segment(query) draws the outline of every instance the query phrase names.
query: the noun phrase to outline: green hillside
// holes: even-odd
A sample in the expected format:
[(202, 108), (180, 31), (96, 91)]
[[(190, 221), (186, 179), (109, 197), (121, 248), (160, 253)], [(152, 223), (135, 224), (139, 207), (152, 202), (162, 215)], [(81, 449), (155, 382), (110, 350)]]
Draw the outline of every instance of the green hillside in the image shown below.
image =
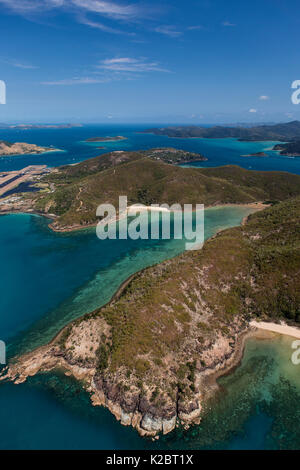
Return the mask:
[(300, 196), (252, 215), (246, 225), (226, 230), (206, 242), (202, 250), (184, 253), (180, 256), (138, 273), (122, 292), (120, 297), (104, 307), (77, 320), (65, 328), (54, 344), (55, 358), (63, 356), (65, 366), (74, 365), (91, 370), (95, 389), (108, 400), (108, 406), (114, 412), (120, 405), (125, 413), (140, 412), (143, 417), (140, 426), (145, 429), (147, 414), (155, 420), (167, 420), (175, 416), (184, 421), (199, 409), (199, 395), (202, 402), (205, 391), (205, 372), (212, 373), (239, 350), (242, 332), (247, 331), (249, 320), (256, 318), (277, 321), (283, 319), (300, 323)]
[[(124, 367), (132, 374), (131, 383), (143, 377), (149, 384), (161, 382), (160, 387), (171, 386), (172, 381), (181, 383), (181, 388), (193, 388), (193, 376), (188, 364), (195, 364), (198, 370), (205, 367), (207, 350), (219, 334), (234, 344), (236, 334), (243, 329), (251, 318), (271, 319), (276, 321), (282, 319), (300, 323), (300, 196), (250, 216), (247, 225), (226, 230), (205, 243), (202, 250), (183, 253), (178, 257), (147, 269), (136, 275), (117, 300), (96, 312), (74, 322), (75, 330), (86, 324), (93, 331), (93, 322), (104, 321), (109, 327), (110, 334), (99, 345), (97, 356), (99, 373), (112, 374)], [(61, 347), (65, 347), (67, 338), (73, 334), (70, 326), (60, 339)], [(69, 357), (72, 358), (72, 350), (68, 350)]]
[(55, 186), (53, 191), (33, 195), (35, 209), (57, 215), (55, 223), (57, 228), (77, 226), (83, 226), (96, 223), (96, 209), (100, 203), (113, 203), (117, 208), (119, 195), (128, 195), (128, 204), (139, 203), (149, 205), (153, 203), (178, 203), (182, 204), (186, 203), (211, 205), (233, 203), (249, 203), (259, 201), (279, 201), (300, 194), (300, 176), (281, 172), (261, 172), (245, 170), (239, 167), (231, 166), (202, 169), (185, 168), (165, 163), (160, 159), (155, 159), (147, 156), (142, 152), (124, 152), (109, 154), (86, 161), (74, 166), (61, 167), (42, 181)]
[(176, 258), (144, 271), (136, 276), (116, 303), (98, 311), (112, 328), (111, 347), (109, 358), (110, 367), (114, 368), (122, 365), (139, 370), (138, 356), (150, 354), (152, 364), (148, 367), (153, 372), (153, 367), (168, 354), (177, 354), (186, 342), (191, 345), (191, 350), (183, 352), (187, 360), (197, 360), (206, 341), (214, 336), (218, 330), (225, 335), (232, 335), (232, 322), (236, 322), (236, 327), (254, 315), (267, 320), (289, 319), (300, 323), (300, 197), (251, 215), (246, 225), (227, 230), (205, 243), (203, 250), (192, 252), (187, 252)]
[(20, 382), (38, 372), (59, 368), (75, 376), (92, 395), (93, 404), (106, 405), (123, 424), (134, 426), (142, 433), (156, 434), (161, 431), (170, 432), (179, 421), (186, 426), (199, 421), (207, 391), (212, 389), (214, 373), (235, 363), (241, 351), (242, 337), (248, 332), (249, 320), (258, 318), (275, 321), (283, 320), (293, 323), (300, 323), (300, 196), (251, 215), (245, 225), (225, 230), (206, 242), (202, 250), (186, 252), (179, 256), (136, 274), (119, 292), (118, 296), (105, 306), (72, 322), (59, 333), (51, 343), (15, 360), (10, 366), (7, 377)]

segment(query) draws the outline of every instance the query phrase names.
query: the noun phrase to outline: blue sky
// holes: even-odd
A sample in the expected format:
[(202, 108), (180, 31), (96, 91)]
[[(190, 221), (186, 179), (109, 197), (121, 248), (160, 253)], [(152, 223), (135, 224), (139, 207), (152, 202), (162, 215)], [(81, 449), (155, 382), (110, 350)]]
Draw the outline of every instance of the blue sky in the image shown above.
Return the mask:
[(293, 0), (172, 0), (162, 1), (117, 0), (112, 2), (96, 0), (0, 0), (0, 80), (5, 80), (7, 87), (7, 105), (0, 105), (0, 122), (130, 122), (190, 123), (237, 122), (264, 122), (300, 119), (300, 106), (291, 103), (291, 83), (300, 77), (299, 47), (300, 29), (299, 3)]

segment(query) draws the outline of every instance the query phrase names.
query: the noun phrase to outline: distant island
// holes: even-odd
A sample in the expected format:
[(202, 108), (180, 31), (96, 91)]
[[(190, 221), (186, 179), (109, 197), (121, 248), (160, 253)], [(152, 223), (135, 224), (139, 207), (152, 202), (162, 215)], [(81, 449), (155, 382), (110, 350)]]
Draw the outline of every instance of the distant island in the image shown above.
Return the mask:
[(254, 152), (256, 153), (241, 155), (243, 157), (269, 157), (267, 156), (269, 155), (264, 152)]
[(50, 147), (44, 147), (38, 146), (34, 144), (30, 144), (22, 142), (11, 143), (6, 141), (0, 141), (0, 156), (8, 156), (30, 154), (41, 154), (39, 153), (58, 151), (58, 149)]
[(0, 123), (0, 129), (18, 129), (22, 130), (39, 129), (66, 129), (75, 127), (83, 127), (83, 125), (81, 124), (10, 124)]
[(297, 141), (288, 143), (278, 144), (274, 146), (273, 150), (279, 151), (281, 155), (293, 157), (300, 157), (300, 140)]
[(204, 156), (198, 153), (191, 152), (173, 148), (156, 148), (158, 149), (153, 149), (144, 152), (147, 156), (156, 160), (160, 160), (167, 163), (180, 165), (181, 164), (185, 164), (194, 162), (205, 161), (209, 160)]
[(123, 136), (116, 136), (110, 137), (112, 136), (107, 136), (105, 137), (93, 137), (86, 139), (85, 143), (86, 142), (111, 142), (123, 140), (126, 140), (127, 138)]
[(169, 137), (182, 138), (235, 138), (241, 141), (275, 141), (292, 142), (300, 139), (300, 121), (292, 121), (292, 122), (269, 125), (262, 125), (249, 127), (235, 126), (237, 127), (215, 126), (211, 127), (195, 126), (172, 126), (160, 128), (153, 128), (143, 131), (147, 133), (152, 133), (156, 135), (164, 135)]

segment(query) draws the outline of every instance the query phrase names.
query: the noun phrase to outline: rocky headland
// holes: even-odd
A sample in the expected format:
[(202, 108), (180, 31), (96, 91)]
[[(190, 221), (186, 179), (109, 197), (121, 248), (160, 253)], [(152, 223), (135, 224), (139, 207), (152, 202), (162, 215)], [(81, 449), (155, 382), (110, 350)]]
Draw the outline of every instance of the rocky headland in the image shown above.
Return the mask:
[(40, 153), (57, 151), (59, 150), (51, 147), (43, 147), (32, 144), (21, 142), (12, 143), (4, 141), (0, 141), (0, 156), (9, 156), (29, 154), (40, 154)]
[(38, 373), (59, 369), (75, 377), (90, 394), (92, 404), (107, 407), (123, 425), (132, 425), (142, 435), (154, 436), (172, 431), (177, 424), (187, 427), (200, 421), (208, 398), (217, 387), (215, 379), (237, 365), (242, 356), (244, 340), (254, 332), (250, 322), (259, 320), (278, 322), (283, 320), (292, 325), (300, 324), (300, 278), (294, 274), (300, 270), (300, 197), (297, 196), (250, 215), (244, 225), (220, 232), (205, 243), (202, 250), (186, 252), (177, 257), (146, 269), (128, 279), (108, 304), (70, 323), (48, 344), (20, 357), (13, 359), (2, 375), (2, 380), (11, 380), (18, 384)]

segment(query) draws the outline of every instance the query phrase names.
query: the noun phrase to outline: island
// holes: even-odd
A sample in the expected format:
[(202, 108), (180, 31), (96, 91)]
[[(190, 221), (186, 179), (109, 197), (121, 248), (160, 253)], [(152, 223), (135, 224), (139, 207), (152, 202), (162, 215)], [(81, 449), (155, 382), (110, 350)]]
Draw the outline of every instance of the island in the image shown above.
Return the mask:
[(270, 141), (293, 142), (300, 139), (300, 121), (294, 121), (290, 122), (271, 125), (253, 125), (248, 127), (239, 125), (235, 126), (214, 126), (210, 127), (198, 126), (171, 126), (167, 127), (146, 129), (143, 133), (152, 133), (156, 135), (161, 135), (173, 138), (207, 138), (212, 139), (235, 138), (241, 141)]
[(269, 155), (264, 152), (254, 152), (256, 153), (241, 155), (243, 157), (269, 157), (267, 156)]
[(29, 154), (38, 154), (46, 152), (56, 152), (60, 150), (50, 147), (44, 147), (38, 146), (34, 144), (30, 144), (22, 142), (11, 143), (6, 141), (0, 141), (0, 156), (9, 156)]
[(279, 151), (281, 156), (282, 155), (292, 157), (300, 157), (300, 140), (296, 140), (298, 141), (279, 144), (275, 145), (273, 149), (273, 150), (278, 151)]
[[(270, 331), (290, 331), (299, 338), (300, 329), (294, 327), (300, 324), (300, 277), (295, 275), (300, 269), (299, 245), (300, 223), (300, 202), (298, 178), (298, 196), (292, 197), (287, 187), (279, 187), (276, 173), (258, 176), (259, 172), (241, 172), (238, 168), (215, 169), (208, 177), (215, 201), (217, 180), (214, 175), (223, 175), (222, 187), (232, 179), (236, 182), (226, 190), (236, 190), (235, 199), (240, 200), (241, 180), (234, 177), (242, 175), (243, 185), (255, 199), (264, 186), (284, 200), (249, 216), (243, 225), (222, 231), (206, 242), (202, 250), (185, 252), (181, 255), (133, 275), (121, 287), (108, 304), (73, 321), (64, 327), (50, 343), (14, 359), (3, 372), (1, 379), (21, 383), (35, 374), (56, 369), (74, 377), (89, 394), (93, 405), (107, 407), (123, 425), (135, 427), (142, 436), (156, 436), (169, 433), (178, 425), (186, 429), (191, 425), (199, 423), (212, 394), (218, 390), (216, 379), (238, 365), (242, 357), (246, 338)], [(219, 199), (224, 200), (225, 194), (219, 186)], [(187, 176), (191, 169), (174, 168), (178, 172), (185, 171)], [(289, 174), (281, 174), (281, 183)], [(73, 199), (79, 193), (73, 191)], [(119, 167), (125, 169), (126, 163)]]
[(187, 151), (170, 147), (166, 148), (158, 148), (149, 150), (144, 152), (145, 155), (158, 161), (162, 161), (166, 163), (174, 164), (179, 165), (198, 162), (209, 160), (204, 156), (198, 153), (192, 152)]
[(83, 125), (81, 124), (10, 124), (0, 123), (0, 129), (18, 129), (22, 130), (39, 129), (67, 129), (72, 128), (83, 127)]
[(110, 137), (112, 136), (107, 136), (105, 137), (93, 137), (86, 139), (85, 143), (86, 142), (112, 142), (124, 140), (127, 140), (127, 138), (123, 136), (116, 136)]
[(264, 172), (248, 170), (232, 165), (217, 167), (200, 168), (182, 167), (177, 163), (189, 161), (193, 158), (198, 161), (201, 156), (180, 150), (169, 148), (165, 149), (153, 149), (135, 152), (115, 151), (72, 165), (58, 167), (38, 180), (44, 189), (34, 193), (28, 193), (26, 197), (1, 204), (0, 213), (17, 212), (35, 212), (52, 218), (51, 229), (60, 233), (95, 226), (98, 221), (96, 210), (99, 204), (106, 202), (118, 207), (119, 195), (126, 194), (128, 198), (128, 204), (142, 204), (147, 205), (165, 203), (193, 204), (202, 203), (208, 206), (231, 204), (254, 204), (266, 201), (282, 201), (288, 197), (300, 195), (300, 176), (283, 172)]

